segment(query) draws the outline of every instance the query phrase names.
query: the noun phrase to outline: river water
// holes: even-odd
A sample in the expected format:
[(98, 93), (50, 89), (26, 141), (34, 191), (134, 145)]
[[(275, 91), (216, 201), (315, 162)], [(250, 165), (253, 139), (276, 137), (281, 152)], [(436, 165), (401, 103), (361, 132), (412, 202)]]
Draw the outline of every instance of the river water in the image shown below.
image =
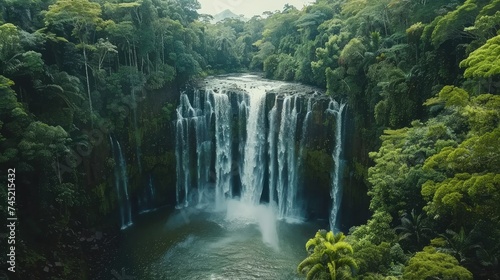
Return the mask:
[[(190, 96), (183, 94), (177, 111), (176, 130), (176, 162), (177, 166), (176, 205), (135, 216), (133, 225), (125, 228), (120, 232), (117, 251), (102, 260), (103, 269), (99, 273), (99, 279), (171, 279), (175, 280), (220, 279), (303, 279), (296, 271), (296, 267), (307, 255), (304, 244), (321, 228), (329, 228), (329, 221), (305, 221), (305, 214), (299, 194), (303, 187), (299, 175), (302, 164), (300, 153), (308, 142), (308, 127), (312, 109), (311, 99), (317, 94), (312, 90), (304, 90), (300, 101), (297, 94), (287, 94), (281, 97), (282, 106), (278, 106), (278, 98), (269, 106), (270, 112), (266, 113), (266, 93), (269, 89), (285, 86), (300, 93), (300, 85), (265, 80), (253, 75), (236, 75), (207, 79), (205, 91), (196, 91)], [(215, 182), (210, 179), (206, 170), (215, 170)], [(231, 192), (238, 188), (238, 196)]]
[[(133, 226), (123, 231), (119, 249), (110, 266), (124, 278), (129, 276), (133, 279), (184, 279), (188, 280), (205, 279), (304, 279), (296, 273), (296, 267), (307, 254), (304, 247), (307, 240), (312, 237), (321, 225), (327, 226), (328, 221), (293, 223), (277, 220), (274, 209), (265, 205), (255, 206), (244, 205), (236, 201), (228, 202), (228, 212), (208, 212), (194, 208), (186, 208), (172, 212), (164, 208), (154, 212), (141, 215)], [(110, 277), (102, 279), (113, 279), (110, 272)]]

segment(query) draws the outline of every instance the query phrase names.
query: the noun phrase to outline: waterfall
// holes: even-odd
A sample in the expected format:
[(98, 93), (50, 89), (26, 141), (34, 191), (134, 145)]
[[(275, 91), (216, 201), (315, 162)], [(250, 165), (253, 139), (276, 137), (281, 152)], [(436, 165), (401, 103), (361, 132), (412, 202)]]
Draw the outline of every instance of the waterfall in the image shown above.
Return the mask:
[[(194, 93), (194, 108), (191, 104), (187, 94), (181, 93), (180, 104), (177, 109), (176, 132), (176, 174), (177, 178), (176, 189), (176, 208), (179, 209), (188, 206), (191, 194), (190, 190), (195, 183), (197, 191), (197, 206), (201, 207), (204, 204), (208, 203), (207, 192), (207, 187), (209, 180), (213, 146), (209, 132), (212, 122), (213, 107), (207, 95), (203, 95), (198, 89)], [(196, 170), (196, 178), (194, 178), (191, 170), (195, 166)], [(192, 152), (196, 151), (196, 160), (192, 159)]]
[(154, 210), (155, 204), (155, 191), (153, 183), (152, 175), (149, 175), (149, 179), (148, 182), (147, 187), (143, 189), (141, 196), (138, 197), (138, 202), (139, 214), (146, 213), (151, 211)]
[(147, 191), (147, 193), (149, 208), (151, 210), (153, 206), (154, 208), (155, 193), (155, 189), (154, 188), (152, 175), (150, 175), (149, 178), (148, 186)]
[(182, 93), (179, 107), (177, 110), (176, 133), (176, 174), (177, 178), (176, 187), (176, 208), (180, 209), (180, 208), (188, 206), (188, 196), (190, 183), (190, 172), (189, 149), (189, 127), (190, 119), (196, 114), (190, 103), (187, 95), (183, 94)]
[(276, 141), (277, 137), (278, 119), (278, 114), (277, 110), (278, 102), (278, 98), (276, 95), (273, 108), (270, 110), (268, 118), (269, 119), (269, 123), (268, 144), (269, 148), (268, 152), (269, 160), (268, 170), (269, 174), (268, 180), (269, 192), (269, 200), (270, 204), (274, 204), (275, 200), (274, 196), (276, 191), (277, 177), (277, 145)]
[[(209, 135), (208, 130), (211, 126), (211, 116), (213, 112), (212, 106), (207, 97), (202, 100), (201, 92), (197, 89), (195, 92), (195, 101), (194, 103), (196, 108), (204, 108), (204, 110), (198, 109), (197, 115), (200, 115), (195, 118), (196, 128), (196, 142), (197, 164), (197, 178), (198, 200), (197, 208), (209, 203), (207, 196), (207, 187), (209, 180), (209, 168), (211, 163), (212, 145)], [(203, 101), (203, 107), (201, 106)]]
[[(182, 94), (177, 110), (176, 135), (177, 184), (176, 189), (177, 208), (185, 207), (194, 202), (201, 208), (210, 205), (217, 210), (226, 209), (226, 200), (238, 196), (242, 203), (257, 205), (264, 199), (268, 198), (271, 205), (276, 204), (277, 216), (282, 219), (299, 219), (303, 217), (301, 192), (303, 183), (300, 175), (306, 146), (308, 142), (308, 127), (312, 118), (312, 97), (307, 97), (307, 107), (305, 96), (300, 94), (276, 95), (273, 104), (266, 104), (273, 99), (266, 99), (267, 91), (277, 87), (279, 83), (252, 80), (243, 77), (226, 79), (222, 78), (209, 82), (204, 90), (194, 91), (192, 95)], [(266, 105), (273, 105), (267, 116)]]
[(295, 96), (286, 96), (283, 101), (283, 107), (281, 113), (280, 125), (277, 142), (277, 152), (278, 174), (276, 187), (278, 196), (278, 213), (280, 218), (295, 217), (294, 208), (296, 203), (297, 185), (296, 143), (296, 139), (298, 96)]
[(334, 114), (335, 118), (336, 131), (335, 132), (335, 146), (333, 150), (333, 155), (332, 155), (334, 163), (332, 186), (330, 195), (332, 199), (332, 207), (330, 217), (330, 229), (334, 231), (338, 230), (338, 216), (341, 203), (342, 195), (342, 187), (341, 183), (342, 171), (342, 160), (341, 156), (342, 150), (342, 116), (345, 105), (345, 103), (340, 104), (333, 100), (331, 100), (328, 107), (327, 111)]
[(299, 166), (298, 170), (301, 170), (301, 168), (303, 164), (304, 149), (307, 145), (308, 133), (308, 126), (311, 118), (312, 112), (312, 99), (310, 96), (308, 99), (307, 105), (307, 109), (306, 114), (303, 121), (302, 128), (302, 133), (300, 143), (300, 149), (299, 153), (298, 166)]
[(121, 229), (125, 229), (133, 224), (132, 219), (131, 210), (131, 206), (128, 191), (128, 179), (126, 162), (125, 162), (122, 151), (121, 146), (118, 140), (114, 141), (110, 135), (110, 141), (114, 159), (116, 163), (114, 172), (115, 178), (115, 188), (117, 195), (120, 211), (121, 225)]
[[(304, 183), (303, 177), (300, 177), (301, 174), (303, 174), (304, 162), (304, 155), (306, 152), (305, 148), (307, 147), (309, 137), (308, 136), (308, 127), (311, 119), (312, 111), (312, 97), (309, 97), (307, 103), (306, 111), (305, 116), (303, 120), (301, 134), (298, 157), (296, 165), (297, 165), (296, 172), (296, 183), (299, 187), (305, 184)], [(297, 218), (301, 218), (300, 214), (303, 210), (297, 205), (294, 210), (294, 213), (291, 213), (293, 217)]]
[(232, 150), (231, 143), (232, 145), (231, 130), (231, 109), (228, 95), (224, 93), (217, 93), (213, 92), (214, 99), (215, 125), (216, 151), (216, 159), (215, 163), (216, 171), (215, 202), (215, 209), (222, 209), (226, 195), (231, 196), (231, 179), (232, 157)]
[(238, 164), (239, 178), (243, 178), (244, 169), (245, 151), (247, 134), (246, 127), (246, 121), (249, 109), (247, 105), (249, 101), (247, 96), (239, 95), (238, 106), (238, 160)]
[(249, 93), (249, 109), (246, 127), (246, 134), (247, 134), (244, 151), (243, 172), (241, 179), (242, 181), (242, 200), (245, 202), (249, 202), (255, 204), (259, 204), (263, 188), (264, 173), (265, 169), (265, 143), (266, 139), (265, 116), (264, 112), (265, 90), (261, 88), (252, 88)]

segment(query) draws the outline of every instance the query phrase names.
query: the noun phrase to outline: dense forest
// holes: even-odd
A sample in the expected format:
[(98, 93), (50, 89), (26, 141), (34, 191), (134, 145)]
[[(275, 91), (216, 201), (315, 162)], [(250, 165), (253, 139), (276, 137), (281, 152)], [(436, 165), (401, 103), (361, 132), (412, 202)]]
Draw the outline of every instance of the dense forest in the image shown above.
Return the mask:
[[(177, 99), (164, 97), (164, 92), (176, 94), (202, 78), (215, 74), (241, 72), (261, 72), (268, 79), (298, 82), (323, 88), (333, 99), (346, 101), (354, 117), (356, 142), (354, 174), (369, 196), (371, 216), (366, 223), (352, 228), (346, 234), (319, 232), (307, 245), (311, 255), (299, 266), (298, 272), (315, 279), (500, 279), (500, 65), (500, 0), (435, 1), (383, 0), (319, 0), (301, 9), (287, 4), (281, 11), (271, 11), (247, 20), (229, 19), (211, 24), (211, 16), (197, 13), (201, 5), (195, 0), (0, 0), (0, 215), (5, 222), (11, 216), (18, 217), (15, 243), (16, 273), (8, 272), (9, 234), (4, 227), (0, 246), (2, 266), (10, 279), (89, 279), (89, 267), (96, 254), (80, 240), (98, 230), (111, 235), (119, 229), (115, 221), (117, 206), (113, 175), (116, 162), (109, 150), (110, 136), (124, 138), (124, 149), (130, 151), (128, 171), (132, 190), (146, 181), (145, 171), (158, 173), (162, 184), (175, 185), (175, 156), (171, 148), (175, 140), (172, 135), (159, 135), (173, 126)], [(7, 185), (15, 184), (15, 200), (11, 200)], [(6, 172), (15, 168), (15, 179)]]

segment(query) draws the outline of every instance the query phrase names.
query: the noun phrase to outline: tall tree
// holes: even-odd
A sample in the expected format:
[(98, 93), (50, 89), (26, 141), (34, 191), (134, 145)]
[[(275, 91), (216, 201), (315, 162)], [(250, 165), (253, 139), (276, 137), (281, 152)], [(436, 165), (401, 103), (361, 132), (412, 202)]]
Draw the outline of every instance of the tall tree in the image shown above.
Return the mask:
[(101, 17), (101, 7), (98, 3), (94, 3), (87, 0), (59, 0), (54, 4), (49, 6), (49, 10), (45, 13), (45, 25), (52, 28), (53, 27), (63, 25), (69, 25), (73, 27), (72, 34), (78, 41), (83, 53), (84, 61), (84, 66), (86, 81), (87, 91), (89, 102), (91, 124), (93, 117), (93, 111), (88, 69), (88, 64), (87, 51), (89, 48), (90, 36), (98, 28), (102, 25), (103, 21)]

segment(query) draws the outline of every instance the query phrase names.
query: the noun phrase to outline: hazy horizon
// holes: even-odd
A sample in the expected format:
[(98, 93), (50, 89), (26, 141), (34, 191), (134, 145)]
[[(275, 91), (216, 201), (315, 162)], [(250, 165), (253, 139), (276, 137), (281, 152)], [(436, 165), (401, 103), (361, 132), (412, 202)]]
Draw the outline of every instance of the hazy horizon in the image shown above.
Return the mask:
[(311, 0), (259, 0), (249, 1), (239, 0), (198, 0), (201, 5), (201, 9), (197, 11), (201, 14), (206, 14), (215, 15), (227, 9), (234, 13), (238, 15), (243, 15), (248, 18), (250, 18), (256, 15), (262, 15), (263, 12), (267, 11), (271, 11), (282, 10), (286, 3), (290, 4), (294, 6), (298, 9), (300, 9), (305, 5), (316, 1)]

